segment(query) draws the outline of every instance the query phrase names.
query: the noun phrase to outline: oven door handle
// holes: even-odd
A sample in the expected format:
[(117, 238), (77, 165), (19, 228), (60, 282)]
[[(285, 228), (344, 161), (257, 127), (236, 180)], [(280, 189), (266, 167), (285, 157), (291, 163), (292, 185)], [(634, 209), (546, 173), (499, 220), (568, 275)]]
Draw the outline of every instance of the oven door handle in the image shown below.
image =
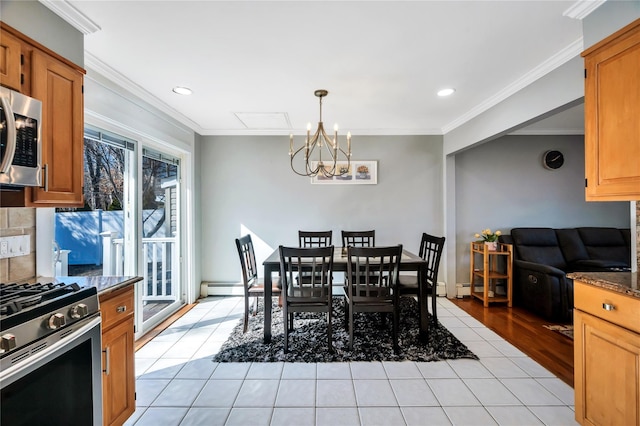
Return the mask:
[(4, 156), (0, 165), (0, 173), (6, 173), (12, 164), (14, 158), (16, 146), (16, 127), (14, 114), (9, 101), (8, 97), (2, 96), (0, 99), (3, 110), (4, 108), (7, 125), (7, 145)]

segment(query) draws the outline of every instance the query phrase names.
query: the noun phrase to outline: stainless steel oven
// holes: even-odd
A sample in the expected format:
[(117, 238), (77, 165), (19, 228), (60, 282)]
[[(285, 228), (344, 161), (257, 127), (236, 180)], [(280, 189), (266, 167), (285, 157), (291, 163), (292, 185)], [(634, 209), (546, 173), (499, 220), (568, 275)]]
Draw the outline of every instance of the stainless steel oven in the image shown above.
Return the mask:
[[(0, 390), (1, 398), (0, 425), (102, 425), (101, 320), (95, 288), (81, 288), (74, 284), (45, 284), (45, 290), (31, 290), (35, 285), (25, 285), (24, 289), (18, 284), (0, 285)], [(18, 297), (13, 297), (12, 289), (19, 293)]]

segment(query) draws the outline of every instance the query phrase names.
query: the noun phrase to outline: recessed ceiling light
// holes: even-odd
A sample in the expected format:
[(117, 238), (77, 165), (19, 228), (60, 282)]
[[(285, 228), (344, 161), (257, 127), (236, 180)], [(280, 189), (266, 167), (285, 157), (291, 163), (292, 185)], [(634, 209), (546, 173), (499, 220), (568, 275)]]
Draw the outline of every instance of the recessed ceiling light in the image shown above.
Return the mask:
[(437, 95), (441, 97), (445, 97), (450, 95), (454, 93), (455, 91), (455, 89), (451, 88), (446, 88), (437, 92)]
[(190, 88), (179, 86), (177, 86), (172, 89), (172, 90), (174, 93), (182, 95), (190, 95), (192, 94), (192, 90)]

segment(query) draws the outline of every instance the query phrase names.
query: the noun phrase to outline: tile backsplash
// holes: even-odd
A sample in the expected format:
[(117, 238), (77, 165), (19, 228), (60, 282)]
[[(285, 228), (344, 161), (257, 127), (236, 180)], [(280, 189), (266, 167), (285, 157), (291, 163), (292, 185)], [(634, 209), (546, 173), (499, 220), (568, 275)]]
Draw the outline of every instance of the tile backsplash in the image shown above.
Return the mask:
[(35, 208), (0, 208), (0, 236), (5, 236), (30, 235), (30, 254), (11, 258), (0, 259), (0, 282), (4, 283), (28, 280), (36, 277), (36, 221)]

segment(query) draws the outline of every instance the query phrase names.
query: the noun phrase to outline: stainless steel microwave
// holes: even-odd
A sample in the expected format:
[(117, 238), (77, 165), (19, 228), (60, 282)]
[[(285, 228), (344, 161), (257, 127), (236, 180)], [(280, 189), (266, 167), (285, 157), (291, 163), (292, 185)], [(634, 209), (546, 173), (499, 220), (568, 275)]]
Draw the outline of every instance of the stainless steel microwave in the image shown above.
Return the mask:
[(0, 185), (21, 187), (26, 186), (42, 186), (42, 103), (38, 100), (0, 86)]

